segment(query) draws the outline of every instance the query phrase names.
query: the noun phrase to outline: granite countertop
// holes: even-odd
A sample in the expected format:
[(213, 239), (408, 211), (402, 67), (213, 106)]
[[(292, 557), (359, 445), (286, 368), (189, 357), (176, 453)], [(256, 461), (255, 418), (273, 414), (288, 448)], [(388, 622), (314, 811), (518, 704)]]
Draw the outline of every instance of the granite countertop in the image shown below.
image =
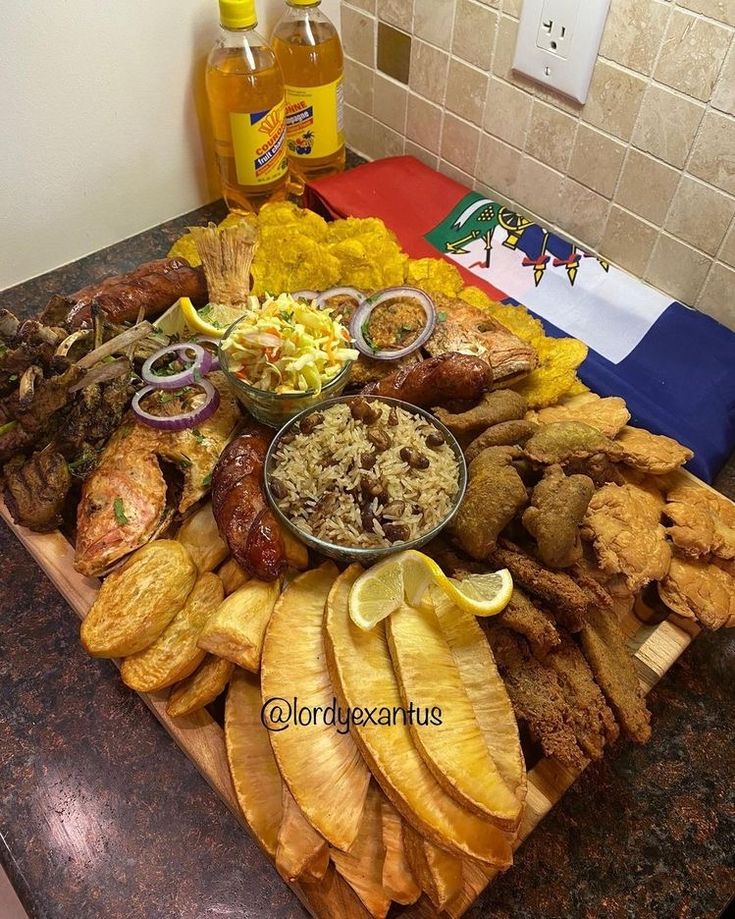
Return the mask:
[[(135, 694), (123, 686), (111, 661), (90, 659), (79, 646), (77, 618), (10, 531), (1, 524), (0, 543), (0, 858), (30, 917), (56, 919), (192, 919), (209, 916), (304, 916), (304, 911), (268, 861)], [(505, 917), (635, 917), (639, 919), (695, 919), (719, 916), (735, 892), (735, 631), (700, 636), (650, 695), (654, 738), (642, 749), (620, 742), (599, 764), (591, 765), (517, 854), (515, 867), (487, 890), (467, 915)], [(162, 255), (187, 226), (225, 215), (220, 201), (0, 294), (0, 304), (25, 317), (39, 311), (52, 293), (65, 292)], [(728, 466), (716, 486), (735, 498), (735, 465)]]

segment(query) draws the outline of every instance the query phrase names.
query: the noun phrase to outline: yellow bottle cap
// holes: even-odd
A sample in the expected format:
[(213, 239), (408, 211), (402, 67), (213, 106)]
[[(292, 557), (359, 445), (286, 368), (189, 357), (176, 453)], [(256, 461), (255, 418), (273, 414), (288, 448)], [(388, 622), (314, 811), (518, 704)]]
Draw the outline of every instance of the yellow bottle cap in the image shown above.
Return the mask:
[(257, 17), (255, 7), (255, 0), (219, 0), (220, 23), (224, 28), (238, 29), (251, 27), (257, 25)]
[(288, 4), (292, 6), (310, 6), (317, 5), (321, 0), (287, 0)]

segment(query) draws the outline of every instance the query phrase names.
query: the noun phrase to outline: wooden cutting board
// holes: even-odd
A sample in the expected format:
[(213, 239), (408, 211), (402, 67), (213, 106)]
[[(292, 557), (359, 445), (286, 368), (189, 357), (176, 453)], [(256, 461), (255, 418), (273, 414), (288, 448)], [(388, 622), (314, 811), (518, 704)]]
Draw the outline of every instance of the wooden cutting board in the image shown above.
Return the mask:
[[(206, 709), (173, 720), (165, 711), (167, 691), (140, 695), (177, 744), (186, 754), (239, 822), (250, 832), (238, 806), (228, 767), (223, 730)], [(35, 533), (15, 525), (4, 503), (0, 500), (0, 514), (81, 619), (85, 617), (95, 599), (100, 582), (80, 575), (73, 568), (74, 549), (60, 531), (45, 534)], [(642, 686), (647, 693), (665, 674), (700, 631), (696, 625), (673, 615), (667, 620), (655, 625), (643, 624), (631, 614), (623, 623)], [(581, 772), (572, 772), (551, 759), (543, 759), (529, 772), (527, 800), (516, 849), (560, 799)], [(364, 919), (369, 915), (350, 887), (336, 872), (331, 863), (327, 875), (318, 885), (290, 885), (305, 907), (318, 919)], [(459, 917), (471, 905), (494, 875), (489, 871), (477, 874), (447, 912), (451, 917)], [(415, 905), (399, 909), (400, 915), (407, 917), (437, 917), (437, 912), (425, 896)], [(714, 490), (683, 469), (679, 475), (687, 481), (710, 490)]]

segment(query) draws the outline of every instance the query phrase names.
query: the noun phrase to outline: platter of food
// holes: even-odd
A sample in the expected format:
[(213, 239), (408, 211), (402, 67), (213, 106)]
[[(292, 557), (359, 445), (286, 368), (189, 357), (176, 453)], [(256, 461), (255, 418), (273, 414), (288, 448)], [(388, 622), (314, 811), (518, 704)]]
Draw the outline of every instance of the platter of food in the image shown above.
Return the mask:
[(688, 447), (634, 426), (623, 399), (589, 393), (574, 374), (586, 349), (573, 339), (549, 339), (523, 307), (492, 303), (440, 259), (409, 260), (378, 220), (325, 221), (289, 205), (268, 205), (260, 215), (192, 229), (165, 259), (51, 302), (36, 321), (0, 314), (0, 458), (4, 467), (2, 515), (82, 620), (79, 640), (90, 656), (115, 659), (125, 686), (138, 693), (315, 916), (385, 916), (390, 908), (405, 915), (462, 915), (586, 766), (617, 742), (645, 743), (653, 730), (645, 696), (703, 628), (735, 627), (735, 505), (685, 471)]

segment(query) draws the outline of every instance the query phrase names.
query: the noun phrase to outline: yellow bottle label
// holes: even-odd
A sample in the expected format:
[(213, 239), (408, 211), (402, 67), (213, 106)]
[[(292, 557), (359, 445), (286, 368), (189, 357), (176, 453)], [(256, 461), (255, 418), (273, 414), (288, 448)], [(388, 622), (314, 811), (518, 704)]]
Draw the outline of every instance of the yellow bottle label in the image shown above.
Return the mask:
[(301, 158), (318, 158), (327, 157), (338, 151), (344, 145), (343, 120), (343, 100), (342, 77), (326, 85), (308, 87), (286, 86), (286, 115), (288, 152), (290, 156)]
[(285, 100), (269, 109), (252, 113), (230, 112), (230, 121), (237, 177), (237, 181), (244, 186), (266, 185), (278, 181), (287, 172), (287, 163), (285, 146), (286, 130), (286, 107)]

